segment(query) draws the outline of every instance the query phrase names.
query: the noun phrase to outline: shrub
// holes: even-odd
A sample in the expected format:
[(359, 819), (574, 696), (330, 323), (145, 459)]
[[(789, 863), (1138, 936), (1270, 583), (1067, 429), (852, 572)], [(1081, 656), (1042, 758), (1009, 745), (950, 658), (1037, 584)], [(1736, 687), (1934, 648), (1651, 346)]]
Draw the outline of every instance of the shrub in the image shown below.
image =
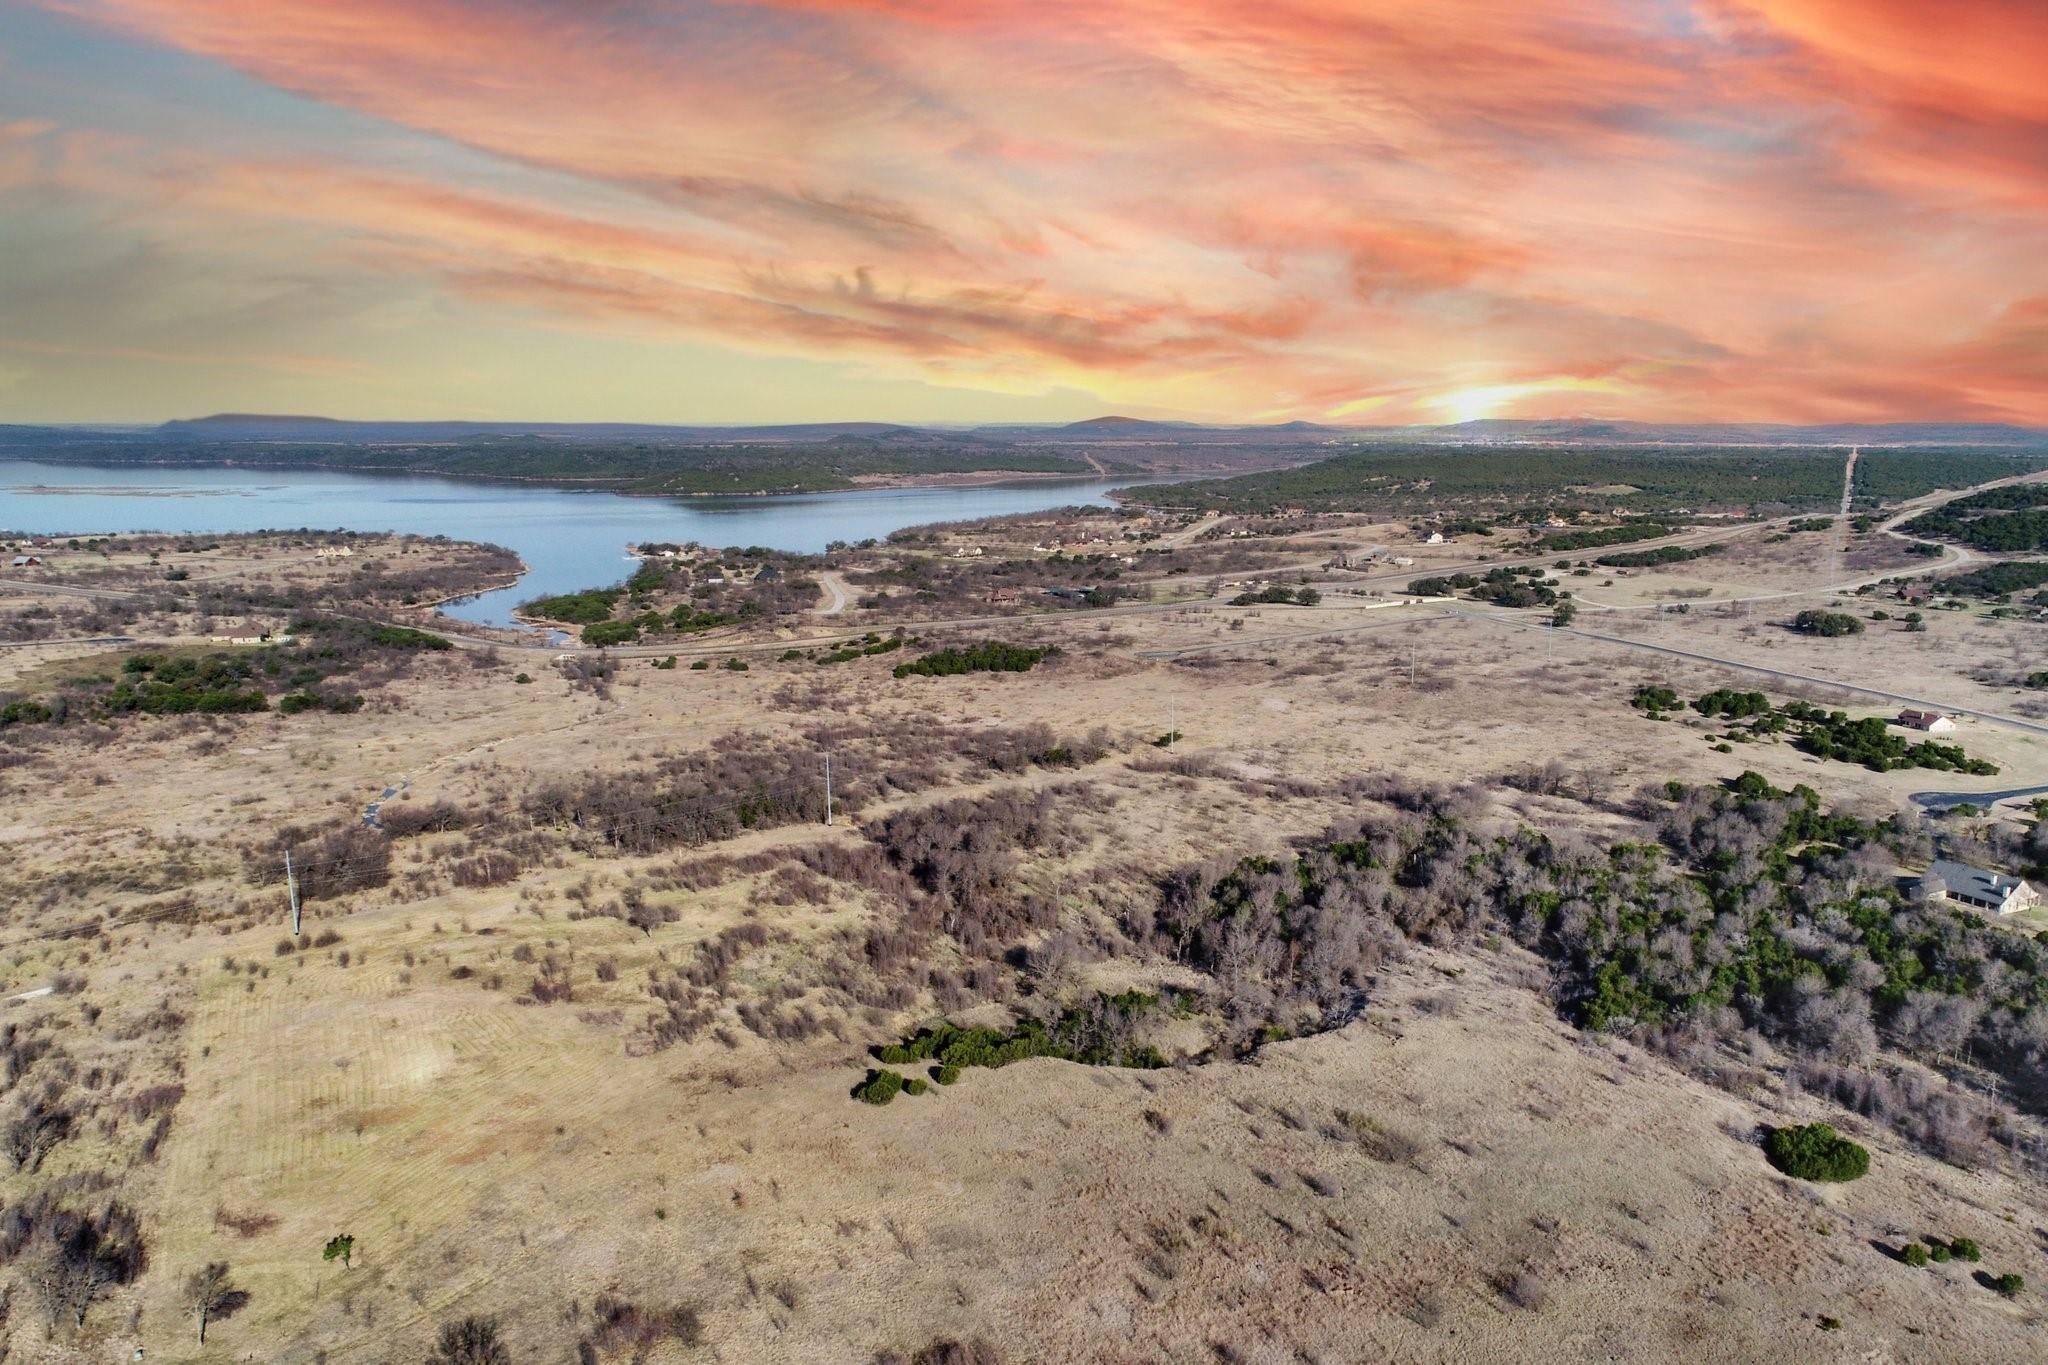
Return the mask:
[[(579, 1343), (579, 1359), (592, 1360), (625, 1357), (638, 1361), (645, 1360), (663, 1340), (672, 1338), (684, 1346), (696, 1346), (702, 1342), (703, 1331), (700, 1315), (692, 1305), (677, 1305), (664, 1310), (649, 1310), (608, 1294), (600, 1294), (591, 1306), (591, 1329)], [(657, 1218), (665, 1211), (657, 1210)]]
[(584, 644), (600, 648), (628, 643), (639, 639), (639, 627), (634, 622), (604, 620), (585, 626), (580, 634)]
[(1243, 592), (1229, 601), (1231, 606), (1263, 605), (1267, 604), (1313, 606), (1319, 603), (1321, 594), (1312, 588), (1294, 589), (1284, 585), (1274, 585), (1262, 589)]
[(692, 662), (690, 666), (691, 670), (700, 671), (708, 670), (709, 664), (707, 660), (701, 658)]
[(1862, 1146), (1837, 1134), (1830, 1124), (1815, 1123), (1806, 1125), (1773, 1129), (1766, 1140), (1766, 1153), (1772, 1164), (1782, 1172), (1796, 1178), (1820, 1182), (1846, 1182), (1861, 1178), (1869, 1170), (1869, 1153)]
[(930, 1089), (929, 1084), (925, 1079), (915, 1077), (905, 1080), (902, 1087), (904, 1093), (912, 1095), (923, 1095)]
[(1953, 1254), (1949, 1245), (1938, 1240), (1933, 1240), (1928, 1243), (1928, 1253), (1931, 1260), (1937, 1263), (1945, 1263), (1951, 1260)]
[(1677, 709), (1681, 703), (1677, 693), (1669, 687), (1658, 685), (1642, 685), (1637, 688), (1631, 699), (1630, 706), (1657, 715), (1664, 711)]
[(1976, 1241), (1970, 1238), (1955, 1238), (1948, 1246), (1956, 1258), (1966, 1262), (1975, 1263), (1981, 1261), (1982, 1257), (1981, 1249)]
[(2023, 1291), (2025, 1286), (2023, 1277), (2017, 1273), (2008, 1272), (1992, 1278), (1991, 1287), (1998, 1293), (2008, 1298), (2014, 1298)]
[(931, 1079), (940, 1085), (953, 1085), (959, 1078), (962, 1070), (958, 1065), (945, 1064), (933, 1068), (931, 1072)]
[(471, 1316), (442, 1326), (434, 1350), (427, 1359), (427, 1365), (511, 1365), (512, 1354), (502, 1340), (496, 1318)]
[(980, 671), (1019, 672), (1029, 671), (1045, 658), (1057, 652), (1056, 648), (1013, 645), (995, 641), (985, 641), (963, 649), (950, 647), (927, 654), (914, 661), (895, 666), (894, 677), (921, 676), (948, 676)]
[(853, 1088), (853, 1097), (865, 1103), (876, 1105), (888, 1104), (904, 1086), (903, 1077), (892, 1070), (870, 1071), (865, 1081)]
[(1792, 622), (1792, 628), (1800, 633), (1824, 637), (1835, 637), (1860, 634), (1866, 629), (1861, 621), (1851, 615), (1817, 609), (1809, 609), (1799, 612)]
[(1930, 1254), (1927, 1247), (1919, 1243), (1912, 1243), (1903, 1248), (1900, 1259), (1907, 1265), (1916, 1268), (1925, 1268), (1930, 1263)]
[(574, 624), (589, 625), (609, 620), (621, 590), (609, 589), (539, 598), (522, 605), (519, 609), (523, 614)]

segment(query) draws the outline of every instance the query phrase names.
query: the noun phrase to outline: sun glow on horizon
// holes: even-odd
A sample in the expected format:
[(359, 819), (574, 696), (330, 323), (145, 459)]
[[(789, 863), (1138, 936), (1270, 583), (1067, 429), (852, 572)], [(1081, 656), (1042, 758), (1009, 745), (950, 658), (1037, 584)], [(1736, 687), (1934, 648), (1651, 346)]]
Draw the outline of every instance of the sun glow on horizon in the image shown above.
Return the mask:
[(1563, 377), (1531, 382), (1477, 386), (1446, 392), (1423, 401), (1445, 421), (1459, 423), (1484, 420), (1499, 416), (1581, 416), (1585, 414), (1556, 412), (1531, 413), (1521, 407), (1527, 400), (1553, 394), (1590, 394), (1619, 395), (1631, 392), (1630, 387), (1612, 379)]

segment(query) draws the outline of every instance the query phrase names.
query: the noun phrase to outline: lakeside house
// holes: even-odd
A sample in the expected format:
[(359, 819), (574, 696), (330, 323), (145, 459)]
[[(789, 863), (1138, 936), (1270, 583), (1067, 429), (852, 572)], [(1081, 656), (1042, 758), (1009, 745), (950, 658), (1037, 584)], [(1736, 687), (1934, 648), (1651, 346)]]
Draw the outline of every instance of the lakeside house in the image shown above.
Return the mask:
[(1903, 727), (1936, 734), (1953, 732), (1957, 728), (1953, 719), (1938, 711), (1906, 709), (1898, 713), (1895, 723)]
[(1928, 899), (1948, 899), (2000, 915), (2013, 914), (2040, 904), (2040, 893), (2022, 878), (1947, 860), (1936, 860), (1920, 882), (1921, 893)]

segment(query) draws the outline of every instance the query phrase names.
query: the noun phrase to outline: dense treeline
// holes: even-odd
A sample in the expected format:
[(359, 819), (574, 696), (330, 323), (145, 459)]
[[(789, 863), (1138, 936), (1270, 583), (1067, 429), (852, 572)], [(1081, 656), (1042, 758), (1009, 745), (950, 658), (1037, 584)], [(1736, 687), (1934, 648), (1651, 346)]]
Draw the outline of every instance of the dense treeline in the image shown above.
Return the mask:
[(2009, 485), (1958, 498), (1906, 522), (1899, 528), (1906, 533), (1961, 542), (1986, 551), (2013, 552), (2048, 550), (2048, 484)]
[[(1929, 857), (1929, 840), (1902, 816), (1872, 822), (1822, 808), (1813, 791), (1780, 792), (1752, 773), (1728, 790), (1672, 786), (1640, 802), (1656, 841), (1603, 844), (1566, 832), (1488, 832), (1476, 826), (1477, 799), (1467, 794), (1360, 788), (1404, 807), (1391, 817), (1365, 817), (1336, 826), (1283, 859), (1253, 858), (1201, 867), (1170, 880), (1155, 908), (1130, 922), (1130, 932), (1212, 975), (1227, 1049), (1344, 1023), (1364, 1002), (1374, 971), (1411, 940), (1455, 944), (1491, 929), (1511, 934), (1553, 965), (1561, 1007), (1580, 1026), (1634, 1035), (1723, 1083), (1750, 1084), (1753, 1074), (1738, 1061), (1745, 1040), (1766, 1041), (1793, 1054), (1800, 1080), (1895, 1126), (1950, 1160), (1976, 1160), (1998, 1144), (2043, 1157), (2037, 1130), (1973, 1092), (1979, 1074), (1998, 1077), (2024, 1109), (2041, 1105), (2040, 1069), (2048, 1057), (2048, 946), (1937, 904), (1916, 904), (1898, 891), (1895, 867)], [(1914, 1063), (1955, 1062), (1956, 1091), (1930, 1083)]]
[(1858, 499), (1891, 502), (1914, 498), (1941, 489), (1960, 489), (2041, 469), (2048, 464), (2038, 452), (2012, 453), (1965, 447), (1935, 448), (1865, 449), (1858, 456), (1852, 491)]
[(989, 472), (1090, 475), (1093, 467), (1079, 458), (966, 441), (898, 447), (881, 442), (846, 439), (810, 444), (733, 443), (715, 444), (618, 440), (576, 440), (504, 435), (411, 442), (342, 443), (330, 442), (177, 440), (169, 438), (75, 440), (36, 446), (34, 459), (111, 465), (248, 466), (288, 469), (331, 469), (418, 473), (547, 482), (647, 494), (736, 495), (825, 491), (855, 487), (861, 479)]
[(1281, 507), (1395, 513), (1436, 506), (1495, 503), (1507, 507), (1557, 503), (1562, 488), (1586, 510), (1676, 511), (1712, 507), (1742, 509), (1819, 506), (1839, 501), (1844, 456), (1834, 451), (1708, 447), (1684, 450), (1574, 447), (1551, 449), (1442, 446), (1374, 449), (1343, 455), (1296, 469), (1142, 489), (1141, 497), (1152, 505), (1256, 513)]
[(1554, 533), (1540, 537), (1530, 546), (1533, 550), (1545, 552), (1565, 552), (1619, 545), (1672, 534), (1676, 528), (1662, 522), (1629, 522), (1610, 527)]
[(1721, 553), (1725, 547), (1718, 543), (1695, 547), (1669, 545), (1647, 550), (1615, 553), (1598, 557), (1594, 562), (1601, 566), (1618, 568), (1653, 567), (1682, 562)]
[(1985, 565), (1970, 571), (1938, 580), (1933, 585), (1937, 591), (1952, 595), (2004, 599), (2013, 594), (2048, 585), (2048, 561), (2007, 561)]
[(1238, 606), (1263, 605), (1288, 605), (1315, 606), (1321, 602), (1321, 593), (1312, 587), (1293, 587), (1275, 584), (1264, 588), (1242, 592), (1229, 601), (1229, 605)]

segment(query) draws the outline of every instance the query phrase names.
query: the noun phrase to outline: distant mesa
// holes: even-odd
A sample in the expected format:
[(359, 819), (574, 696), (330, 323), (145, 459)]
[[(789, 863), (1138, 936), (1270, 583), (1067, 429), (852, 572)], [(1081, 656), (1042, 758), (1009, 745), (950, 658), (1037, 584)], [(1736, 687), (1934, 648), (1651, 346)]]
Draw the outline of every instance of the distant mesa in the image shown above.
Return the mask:
[(1195, 424), (1180, 422), (1164, 422), (1117, 415), (1109, 415), (1068, 423), (1059, 430), (1079, 434), (1097, 433), (1132, 434), (1156, 433), (1169, 434), (1186, 431)]

